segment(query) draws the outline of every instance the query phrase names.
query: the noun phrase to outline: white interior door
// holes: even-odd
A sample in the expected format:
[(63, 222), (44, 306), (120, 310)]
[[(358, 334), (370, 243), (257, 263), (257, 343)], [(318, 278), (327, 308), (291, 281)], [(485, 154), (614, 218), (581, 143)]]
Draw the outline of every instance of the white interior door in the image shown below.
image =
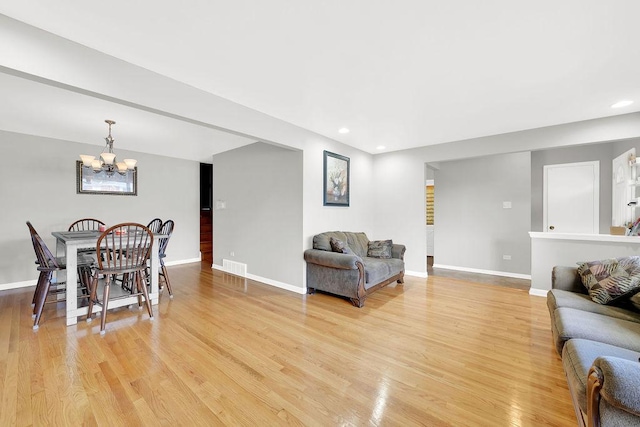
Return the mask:
[(615, 158), (612, 162), (613, 177), (612, 182), (612, 226), (625, 226), (634, 220), (632, 208), (627, 205), (632, 199), (632, 195), (631, 188), (629, 184), (632, 178), (631, 169), (629, 162), (630, 156), (635, 157), (635, 147)]
[(545, 232), (599, 234), (599, 161), (567, 164), (551, 165), (544, 166), (543, 191), (543, 226)]

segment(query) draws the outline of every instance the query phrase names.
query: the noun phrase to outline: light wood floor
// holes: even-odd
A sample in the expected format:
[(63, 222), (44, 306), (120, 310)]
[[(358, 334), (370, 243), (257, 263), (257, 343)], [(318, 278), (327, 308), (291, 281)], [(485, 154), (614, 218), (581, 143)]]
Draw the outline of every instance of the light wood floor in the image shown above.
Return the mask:
[(106, 336), (99, 336), (99, 321), (65, 327), (63, 310), (47, 305), (39, 332), (32, 331), (30, 300), (32, 288), (0, 292), (0, 425), (179, 425), (440, 426), (570, 426), (577, 425), (559, 358), (552, 347), (549, 318), (544, 298), (530, 296), (525, 291), (436, 276), (425, 279), (406, 277), (406, 284), (387, 287), (371, 296), (360, 310), (345, 300), (319, 293), (306, 297), (190, 264), (168, 268), (176, 298), (170, 300), (164, 295), (151, 322), (144, 310), (122, 308), (109, 312)]

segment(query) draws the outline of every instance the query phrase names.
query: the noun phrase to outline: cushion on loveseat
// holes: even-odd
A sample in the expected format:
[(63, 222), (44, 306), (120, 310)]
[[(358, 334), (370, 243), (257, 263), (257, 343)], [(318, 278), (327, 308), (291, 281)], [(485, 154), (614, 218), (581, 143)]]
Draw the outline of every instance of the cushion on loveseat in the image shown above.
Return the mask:
[(366, 257), (362, 259), (365, 266), (365, 288), (369, 288), (369, 287), (398, 274), (404, 270), (404, 263), (402, 260), (393, 258), (391, 259), (385, 259)]
[(392, 250), (393, 244), (392, 240), (380, 240), (376, 241), (369, 241), (368, 246), (367, 257), (376, 258), (390, 259), (392, 256)]
[(552, 323), (555, 322), (555, 310), (560, 307), (564, 307), (571, 308), (583, 311), (595, 313), (630, 321), (640, 323), (640, 312), (631, 311), (628, 306), (621, 307), (609, 305), (604, 305), (593, 302), (591, 298), (586, 294), (579, 294), (574, 292), (557, 289), (552, 289), (547, 294), (547, 304), (551, 318)]
[(331, 237), (343, 241), (354, 253), (354, 254), (362, 258), (367, 256), (368, 244), (369, 240), (364, 232), (347, 232), (334, 231), (318, 234), (313, 237), (313, 249), (317, 249), (327, 251), (333, 251), (330, 242)]
[(561, 307), (555, 310), (555, 321), (552, 325), (552, 331), (554, 336), (557, 352), (562, 355), (562, 348), (568, 340), (576, 338), (586, 339), (600, 342), (640, 352), (640, 323), (633, 322), (590, 312), (565, 307)]
[[(562, 361), (564, 370), (572, 392), (576, 395), (578, 404), (583, 412), (587, 413), (587, 401), (586, 394), (588, 373), (591, 366), (596, 359), (601, 356), (613, 357), (636, 362), (637, 363), (640, 356), (640, 352), (630, 350), (594, 341), (581, 339), (571, 339), (564, 347), (562, 355)], [(624, 414), (615, 416), (615, 418), (624, 418)], [(633, 425), (631, 424), (619, 424), (622, 425)]]
[(611, 259), (581, 263), (577, 270), (582, 280), (582, 281), (593, 301), (602, 304), (610, 304), (620, 299), (627, 298), (640, 290), (640, 256), (630, 256)]

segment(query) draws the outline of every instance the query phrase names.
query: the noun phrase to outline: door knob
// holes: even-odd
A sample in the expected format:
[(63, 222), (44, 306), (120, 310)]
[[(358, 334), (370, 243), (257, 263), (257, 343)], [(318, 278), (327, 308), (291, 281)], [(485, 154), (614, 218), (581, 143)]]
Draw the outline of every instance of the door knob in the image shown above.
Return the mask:
[(549, 228), (550, 230), (554, 230), (556, 228), (554, 226), (550, 226)]

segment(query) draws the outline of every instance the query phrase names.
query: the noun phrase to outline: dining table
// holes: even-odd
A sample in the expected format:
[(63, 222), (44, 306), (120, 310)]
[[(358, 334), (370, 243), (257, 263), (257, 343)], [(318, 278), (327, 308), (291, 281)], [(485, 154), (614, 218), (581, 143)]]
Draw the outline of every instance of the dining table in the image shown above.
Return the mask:
[[(52, 232), (52, 236), (56, 238), (56, 250), (57, 256), (64, 256), (66, 261), (66, 284), (75, 284), (78, 280), (78, 250), (90, 248), (96, 248), (98, 238), (103, 234), (99, 231), (83, 230), (84, 231), (60, 231)], [(149, 296), (152, 305), (157, 305), (159, 300), (159, 282), (158, 275), (159, 265), (158, 244), (161, 239), (169, 236), (154, 232), (149, 263), (151, 283), (151, 289)], [(66, 286), (66, 326), (77, 324), (78, 317), (87, 315), (88, 306), (78, 306), (78, 286)], [(135, 304), (139, 304), (136, 295), (131, 297), (113, 300), (109, 304), (109, 309)], [(102, 310), (101, 306), (94, 306), (94, 312)], [(59, 276), (58, 281), (65, 280)]]

